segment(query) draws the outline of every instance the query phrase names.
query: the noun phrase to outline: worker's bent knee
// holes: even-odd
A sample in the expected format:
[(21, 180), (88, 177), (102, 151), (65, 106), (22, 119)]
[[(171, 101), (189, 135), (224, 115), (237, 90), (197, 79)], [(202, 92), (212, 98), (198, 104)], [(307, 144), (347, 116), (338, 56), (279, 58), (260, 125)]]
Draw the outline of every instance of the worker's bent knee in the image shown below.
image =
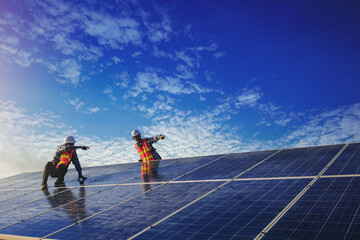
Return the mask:
[(51, 162), (47, 162), (47, 164), (45, 166), (46, 168), (54, 166), (53, 165), (53, 163)]
[(46, 172), (52, 172), (54, 168), (54, 166), (52, 162), (48, 162), (45, 166), (45, 168), (44, 168)]

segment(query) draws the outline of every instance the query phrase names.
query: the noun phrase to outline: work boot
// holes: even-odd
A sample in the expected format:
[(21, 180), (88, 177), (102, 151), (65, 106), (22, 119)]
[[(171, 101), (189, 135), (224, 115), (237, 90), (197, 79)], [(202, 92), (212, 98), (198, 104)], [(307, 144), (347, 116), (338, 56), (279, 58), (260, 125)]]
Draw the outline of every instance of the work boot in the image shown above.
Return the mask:
[(65, 183), (62, 181), (56, 180), (55, 183), (55, 187), (65, 187)]
[(47, 184), (42, 184), (41, 186), (41, 190), (47, 190), (48, 187)]

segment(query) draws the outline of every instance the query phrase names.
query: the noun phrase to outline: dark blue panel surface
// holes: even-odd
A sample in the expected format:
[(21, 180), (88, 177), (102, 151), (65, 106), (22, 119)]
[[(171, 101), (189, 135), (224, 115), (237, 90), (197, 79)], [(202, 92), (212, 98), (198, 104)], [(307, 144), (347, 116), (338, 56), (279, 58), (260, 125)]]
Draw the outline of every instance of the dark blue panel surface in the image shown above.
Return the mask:
[[(0, 189), (0, 212), (3, 208), (3, 204), (7, 206), (10, 201), (13, 206), (16, 203), (23, 204), (29, 201), (33, 201), (38, 193), (42, 179), (42, 173), (38, 177), (10, 187)], [(135, 168), (139, 167), (139, 163), (133, 164), (126, 164), (112, 165), (97, 167), (89, 167), (83, 169), (83, 174), (88, 178), (85, 185), (96, 184), (101, 180), (116, 176), (121, 175), (125, 172)], [(78, 181), (77, 182), (78, 174), (75, 169), (69, 169), (69, 170), (65, 177), (65, 182), (67, 187), (78, 186), (80, 185)], [(49, 177), (48, 184), (49, 188), (53, 189), (56, 178)]]
[(341, 149), (345, 145), (333, 145), (329, 146), (325, 146), (304, 148), (286, 149), (283, 150), (271, 158), (267, 160), (258, 166), (241, 176), (241, 178), (275, 177), (298, 176), (316, 176), (332, 159)]
[[(147, 177), (142, 177), (140, 174), (140, 163), (128, 164), (112, 165), (104, 167), (96, 167), (88, 169), (84, 169), (84, 172), (88, 178), (86, 182), (86, 186), (106, 184), (105, 185), (116, 183), (117, 184), (129, 182), (143, 182), (159, 181), (163, 180), (165, 175), (166, 180), (171, 179), (192, 170), (194, 168), (207, 163), (208, 161), (220, 157), (218, 156), (209, 156), (207, 157), (198, 157), (178, 160), (180, 159), (167, 160), (163, 161), (157, 173), (147, 175)], [(35, 208), (45, 201), (45, 197), (39, 189), (34, 190), (19, 190), (7, 192), (3, 192), (1, 195), (0, 206), (0, 213), (6, 213), (16, 217), (16, 219), (22, 219), (31, 216), (23, 209), (30, 208)], [(74, 186), (78, 187), (80, 183), (76, 182), (77, 174), (72, 168), (66, 176), (66, 184), (68, 187)], [(7, 218), (4, 224), (8, 224), (15, 220), (12, 218)], [(53, 187), (50, 180), (49, 183), (49, 189), (53, 189)], [(39, 212), (44, 211), (44, 208), (40, 208)], [(57, 194), (61, 194), (61, 188), (57, 193)], [(6, 210), (12, 210), (8, 213)], [(172, 167), (169, 170), (168, 167)], [(19, 213), (19, 215), (13, 213)]]
[(1, 190), (17, 188), (23, 188), (23, 187), (28, 185), (31, 183), (33, 183), (42, 177), (42, 173), (41, 172), (37, 172), (35, 173), (30, 174), (23, 176), (22, 176), (19, 178), (14, 179), (13, 181), (5, 182), (2, 184), (0, 184), (0, 188)]
[(264, 239), (345, 239), (360, 239), (360, 213), (359, 209), (360, 205), (360, 178), (322, 178), (317, 181), (294, 205), (265, 236)]
[[(0, 180), (0, 234), (12, 234), (36, 237), (42, 237), (115, 205), (120, 205), (51, 236), (57, 239), (124, 239), (137, 233), (223, 183), (225, 181), (213, 182), (207, 180), (232, 178), (265, 159), (276, 151), (268, 151), (176, 159), (162, 160), (159, 169), (151, 174), (140, 176), (140, 163), (113, 165), (100, 167), (84, 168), (83, 172), (88, 179), (83, 187), (79, 187), (76, 170), (70, 168), (65, 178), (66, 185), (71, 188), (53, 188), (54, 179), (49, 179), (49, 192), (39, 190), (42, 172), (28, 173)], [(139, 239), (252, 239), (313, 179), (266, 180), (234, 181), (217, 190), (199, 201), (184, 209), (137, 237)], [(284, 238), (297, 239), (312, 239), (316, 237), (320, 239), (358, 239), (360, 224), (359, 178), (320, 178), (275, 226), (265, 237), (272, 239)], [(239, 178), (253, 178), (297, 176), (316, 176), (345, 145), (333, 145), (307, 148), (285, 149), (244, 174)], [(325, 174), (352, 174), (359, 173), (359, 143), (350, 145), (330, 167)], [(178, 181), (185, 180), (189, 182), (163, 183), (174, 179)], [(23, 219), (26, 221), (7, 226)]]
[[(156, 175), (146, 180), (148, 182), (164, 181), (168, 181), (183, 175), (188, 173), (192, 171), (197, 168), (203, 169), (205, 165), (212, 161), (216, 162), (221, 160), (223, 155), (212, 155), (214, 156), (195, 157), (180, 159), (176, 160), (173, 164), (165, 164), (170, 160), (165, 161), (161, 161), (160, 167)], [(136, 178), (128, 182), (131, 183), (140, 183), (145, 180), (141, 178)], [(139, 177), (139, 172), (137, 172), (137, 173)], [(193, 180), (195, 179), (190, 179)]]
[(333, 175), (354, 174), (360, 174), (360, 143), (352, 143), (354, 144), (349, 144), (349, 145), (344, 151), (329, 168), (324, 174), (325, 175)]
[(137, 239), (229, 239), (233, 237), (236, 239), (253, 239), (283, 208), (310, 182), (309, 178), (299, 180), (241, 181), (232, 182), (216, 191), (161, 223), (140, 235)]
[(17, 182), (22, 181), (26, 178), (30, 178), (37, 173), (29, 172), (28, 173), (24, 173), (15, 175), (9, 177), (1, 178), (0, 181), (0, 188), (1, 188), (10, 184), (13, 183)]
[[(37, 196), (40, 200), (30, 203), (26, 205), (11, 209), (15, 205), (9, 205), (9, 210), (0, 214), (0, 228), (1, 228), (16, 222), (27, 218), (47, 211), (51, 209), (70, 202), (91, 194), (95, 193), (100, 190), (104, 189), (106, 187), (100, 187), (96, 188), (78, 188), (72, 189), (64, 188), (50, 189), (47, 191), (37, 190)], [(57, 210), (55, 212), (63, 211), (69, 213), (67, 210), (76, 212), (73, 207), (79, 205), (75, 201), (67, 206), (61, 207)], [(0, 231), (0, 233), (3, 233), (4, 229)], [(80, 201), (81, 202), (88, 200), (86, 199)], [(20, 225), (24, 223), (20, 223)]]
[[(167, 215), (210, 190), (216, 187), (220, 183), (188, 183), (184, 184), (169, 184), (156, 188), (157, 185), (150, 185), (144, 186), (141, 184), (129, 186), (119, 186), (87, 198), (83, 202), (79, 201), (56, 210), (44, 214), (24, 222), (0, 230), (1, 234), (16, 234), (28, 236), (42, 237), (60, 229), (73, 223), (77, 220), (82, 219), (105, 209), (115, 204), (123, 202), (124, 203), (114, 208), (95, 217), (85, 221), (58, 234), (51, 237), (58, 239), (107, 239), (111, 238), (116, 239), (125, 239), (121, 236), (128, 236), (138, 231), (157, 220)], [(154, 189), (127, 202), (126, 200), (150, 188)], [(65, 196), (63, 201), (68, 201)]]
[(176, 180), (193, 180), (216, 179), (230, 179), (235, 177), (239, 174), (261, 161), (265, 159), (277, 151), (261, 151), (259, 152), (253, 152), (230, 154), (226, 155), (218, 160), (195, 171), (185, 176)]
[[(123, 164), (111, 165), (104, 167), (88, 168), (84, 168), (83, 175), (88, 178), (85, 182), (86, 185), (102, 184), (121, 183), (124, 179), (128, 179), (129, 175), (133, 176), (133, 174), (140, 165), (139, 163), (129, 163), (127, 164)], [(70, 175), (66, 174), (65, 178), (66, 186), (79, 186), (79, 182), (77, 180), (78, 174), (74, 168)], [(56, 178), (49, 180), (49, 183), (51, 186), (54, 181), (55, 183)], [(118, 179), (118, 182), (112, 181), (107, 181), (111, 179)]]

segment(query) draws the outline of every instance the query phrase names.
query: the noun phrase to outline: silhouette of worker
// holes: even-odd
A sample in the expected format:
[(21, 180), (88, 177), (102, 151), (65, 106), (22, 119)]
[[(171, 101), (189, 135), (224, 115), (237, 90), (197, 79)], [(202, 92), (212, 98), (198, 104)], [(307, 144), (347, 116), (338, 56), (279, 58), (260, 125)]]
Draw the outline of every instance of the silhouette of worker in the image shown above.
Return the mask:
[(132, 138), (136, 141), (135, 146), (135, 147), (139, 154), (141, 158), (139, 161), (142, 162), (142, 166), (141, 173), (142, 174), (155, 170), (157, 170), (159, 163), (161, 159), (160, 155), (158, 154), (156, 150), (152, 145), (161, 139), (163, 139), (166, 137), (163, 135), (158, 135), (154, 137), (150, 138), (141, 138), (141, 134), (138, 130), (134, 130), (132, 133)]
[(65, 186), (64, 181), (64, 177), (67, 171), (71, 161), (74, 165), (78, 173), (78, 182), (83, 183), (87, 178), (82, 175), (82, 169), (79, 160), (77, 156), (76, 149), (80, 148), (84, 150), (90, 149), (86, 146), (73, 146), (76, 142), (74, 136), (67, 136), (64, 140), (64, 144), (60, 145), (57, 150), (52, 160), (52, 162), (48, 162), (45, 167), (41, 187), (42, 190), (47, 189), (47, 181), (49, 176), (56, 178), (55, 185), (57, 187), (61, 187)]

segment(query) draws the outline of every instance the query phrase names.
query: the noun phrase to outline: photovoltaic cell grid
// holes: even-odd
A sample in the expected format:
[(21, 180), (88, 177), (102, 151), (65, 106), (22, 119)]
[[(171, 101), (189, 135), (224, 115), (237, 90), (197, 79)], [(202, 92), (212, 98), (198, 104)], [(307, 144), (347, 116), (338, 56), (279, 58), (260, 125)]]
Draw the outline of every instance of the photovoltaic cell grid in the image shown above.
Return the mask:
[(70, 169), (66, 177), (67, 188), (58, 188), (50, 187), (48, 191), (39, 190), (42, 172), (26, 173), (0, 180), (0, 239), (5, 234), (57, 239), (252, 239), (359, 239), (360, 219), (359, 175), (360, 165), (360, 143), (323, 146), (208, 156), (178, 159), (162, 160), (158, 171), (140, 176), (140, 164), (136, 163), (87, 168), (82, 171), (89, 178), (84, 186), (78, 186), (76, 170)]
[(317, 183), (306, 192), (306, 193), (289, 211), (269, 232), (264, 239), (360, 239), (359, 202), (360, 204), (360, 178), (352, 177), (350, 178), (345, 178), (319, 179)]

